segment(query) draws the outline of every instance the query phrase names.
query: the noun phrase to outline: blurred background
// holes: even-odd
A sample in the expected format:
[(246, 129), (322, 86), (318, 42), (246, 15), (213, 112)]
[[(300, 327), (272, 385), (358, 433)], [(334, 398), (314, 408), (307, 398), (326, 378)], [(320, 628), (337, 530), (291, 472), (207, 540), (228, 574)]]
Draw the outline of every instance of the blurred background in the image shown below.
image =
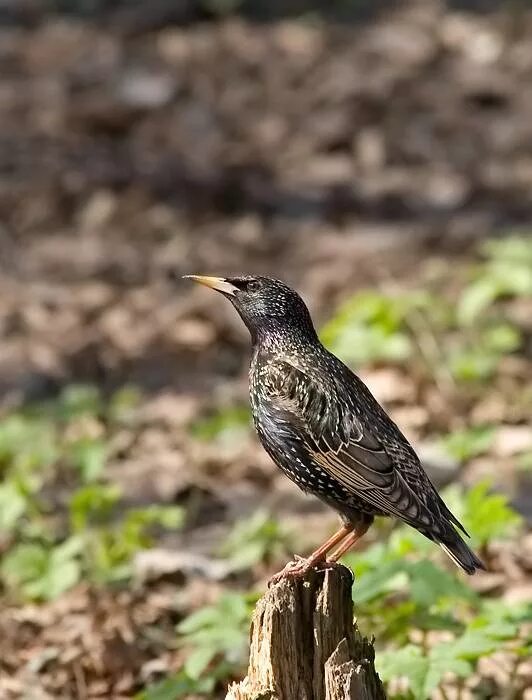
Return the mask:
[(360, 374), (415, 446), (432, 478), (466, 525), (490, 570), (466, 581), (434, 547), (406, 528), (379, 523), (358, 552), (345, 558), (357, 573), (353, 596), (362, 632), (377, 637), (377, 658), (391, 698), (531, 698), (532, 563), (532, 6), (524, 0), (487, 1), (284, 0), (0, 0), (0, 698), (135, 698), (142, 700), (224, 697), (227, 683), (244, 673), (249, 612), (268, 578), (293, 554), (309, 553), (336, 525), (335, 517), (279, 474), (258, 444), (250, 424), (247, 394), (249, 337), (233, 309), (220, 297), (184, 281), (170, 284), (167, 272), (215, 274), (258, 273), (280, 277), (301, 292), (311, 309), (325, 343)]

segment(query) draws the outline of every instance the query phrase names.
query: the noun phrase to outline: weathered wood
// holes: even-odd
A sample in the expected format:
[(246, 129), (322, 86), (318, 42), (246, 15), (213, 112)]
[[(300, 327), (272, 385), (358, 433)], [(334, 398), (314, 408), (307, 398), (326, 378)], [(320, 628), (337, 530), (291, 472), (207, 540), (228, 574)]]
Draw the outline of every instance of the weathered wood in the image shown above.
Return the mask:
[(305, 577), (283, 580), (273, 585), (257, 603), (252, 620), (248, 674), (243, 681), (229, 688), (226, 700), (382, 700), (386, 697), (374, 667), (374, 653), (372, 644), (360, 634), (353, 620), (353, 607), (351, 593), (352, 577), (350, 571), (340, 564), (324, 571), (310, 571)]

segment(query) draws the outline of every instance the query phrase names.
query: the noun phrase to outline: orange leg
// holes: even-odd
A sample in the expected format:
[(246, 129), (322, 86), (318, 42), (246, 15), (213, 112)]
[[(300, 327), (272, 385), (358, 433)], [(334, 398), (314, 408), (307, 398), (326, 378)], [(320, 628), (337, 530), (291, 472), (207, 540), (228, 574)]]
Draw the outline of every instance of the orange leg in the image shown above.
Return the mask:
[(337, 562), (348, 550), (352, 548), (357, 541), (361, 539), (370, 527), (370, 523), (363, 523), (354, 529), (344, 540), (336, 550), (335, 550), (327, 561), (331, 563)]
[(290, 562), (285, 566), (283, 570), (274, 575), (269, 581), (275, 582), (287, 576), (298, 576), (304, 574), (316, 564), (324, 560), (328, 552), (346, 537), (351, 537), (354, 525), (349, 524), (345, 524), (306, 559), (298, 557), (296, 557), (296, 562)]
[(352, 533), (354, 526), (350, 524), (345, 524), (327, 540), (307, 558), (306, 562), (316, 563), (322, 560), (328, 552), (345, 538)]

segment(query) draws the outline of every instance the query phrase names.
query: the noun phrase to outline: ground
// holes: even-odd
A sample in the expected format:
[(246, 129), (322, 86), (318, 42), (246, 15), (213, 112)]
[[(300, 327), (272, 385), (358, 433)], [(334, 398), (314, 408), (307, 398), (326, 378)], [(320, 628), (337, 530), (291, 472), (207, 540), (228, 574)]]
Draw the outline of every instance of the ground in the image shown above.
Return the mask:
[[(185, 651), (176, 644), (175, 626), (188, 612), (216, 599), (222, 589), (261, 584), (282, 560), (283, 551), (241, 573), (227, 569), (218, 551), (233, 523), (254, 513), (259, 505), (295, 529), (298, 553), (309, 552), (336, 522), (333, 516), (303, 496), (274, 469), (239, 412), (246, 401), (249, 338), (225, 300), (170, 275), (251, 272), (279, 276), (300, 289), (320, 327), (333, 316), (339, 304), (363, 288), (379, 289), (390, 295), (434, 287), (451, 301), (474, 273), (482, 241), (519, 232), (525, 242), (532, 225), (532, 13), (513, 4), (496, 12), (470, 12), (432, 1), (394, 6), (347, 23), (307, 15), (259, 21), (248, 15), (220, 17), (207, 11), (158, 22), (140, 4), (135, 13), (53, 14), (37, 3), (25, 13), (7, 9), (0, 28), (0, 392), (3, 417), (62, 395), (66, 386), (96, 385), (104, 403), (126, 384), (138, 393), (125, 419), (104, 418), (99, 407), (58, 426), (64, 445), (81, 435), (106, 442), (105, 481), (119, 485), (126, 505), (175, 504), (187, 510), (183, 529), (156, 537), (156, 548), (135, 558), (133, 586), (102, 586), (83, 581), (50, 602), (29, 602), (5, 587), (0, 618), (0, 697), (47, 698), (132, 697), (148, 683), (181, 668)], [(467, 392), (444, 370), (432, 374), (391, 358), (367, 358), (359, 371), (423, 455), (435, 481), (471, 483), (489, 474), (529, 519), (532, 514), (529, 477), (514, 471), (515, 455), (530, 454), (530, 338), (530, 297), (515, 294), (507, 309), (523, 338), (520, 352), (502, 357), (492, 384)], [(526, 598), (532, 566), (532, 543), (525, 527), (519, 540), (486, 552), (493, 569), (474, 585), (510, 599)], [(497, 426), (487, 449), (467, 460), (446, 460), (434, 447), (438, 435), (485, 423)], [(58, 466), (51, 481), (57, 501), (47, 495), (47, 518), (64, 509), (74, 487)], [(417, 311), (410, 317), (424, 356), (438, 354), (439, 336), (416, 323)], [(7, 553), (13, 544), (12, 535), (0, 536), (0, 552)]]

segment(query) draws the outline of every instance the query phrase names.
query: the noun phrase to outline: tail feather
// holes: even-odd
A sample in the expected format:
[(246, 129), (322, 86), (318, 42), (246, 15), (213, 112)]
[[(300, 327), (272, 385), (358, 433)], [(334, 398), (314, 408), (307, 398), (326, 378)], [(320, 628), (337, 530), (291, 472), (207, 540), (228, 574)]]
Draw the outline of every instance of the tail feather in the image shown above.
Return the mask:
[(467, 531), (459, 520), (454, 515), (449, 509), (443, 500), (440, 499), (443, 506), (444, 513), (449, 520), (465, 535), (468, 537), (471, 537)]
[(471, 550), (456, 532), (443, 542), (437, 542), (441, 547), (452, 560), (468, 574), (471, 575), (478, 569), (486, 570), (486, 566)]

